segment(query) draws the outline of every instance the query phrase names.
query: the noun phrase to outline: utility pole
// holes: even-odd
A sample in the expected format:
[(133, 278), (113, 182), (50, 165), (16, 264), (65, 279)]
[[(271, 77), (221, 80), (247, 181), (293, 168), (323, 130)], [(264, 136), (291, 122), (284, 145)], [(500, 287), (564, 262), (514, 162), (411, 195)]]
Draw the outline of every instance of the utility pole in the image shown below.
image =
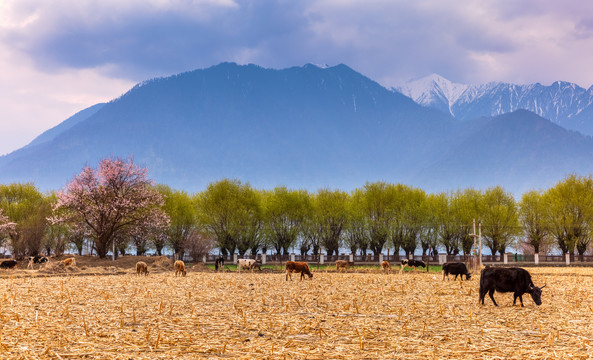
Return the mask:
[(468, 235), (473, 238), (474, 242), (473, 246), (474, 252), (473, 256), (474, 255), (475, 256), (476, 249), (477, 247), (478, 256), (478, 260), (473, 262), (472, 266), (473, 264), (474, 271), (477, 271), (479, 266), (480, 270), (482, 267), (482, 242), (481, 223), (479, 223), (479, 234), (476, 234), (476, 229), (475, 218), (473, 221), (473, 233)]

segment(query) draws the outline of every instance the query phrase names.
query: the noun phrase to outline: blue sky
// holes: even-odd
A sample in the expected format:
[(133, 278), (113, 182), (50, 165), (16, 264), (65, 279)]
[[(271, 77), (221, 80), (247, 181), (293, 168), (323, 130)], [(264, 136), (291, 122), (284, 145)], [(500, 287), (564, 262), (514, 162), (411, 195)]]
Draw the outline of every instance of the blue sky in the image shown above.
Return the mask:
[(334, 65), (342, 62), (387, 87), (434, 72), (459, 83), (481, 83), (496, 81), (549, 84), (557, 80), (572, 81), (588, 89), (593, 83), (593, 2), (578, 0), (468, 0), (425, 0), (409, 1), (387, 0), (246, 1), (232, 0), (37, 0), (0, 0), (0, 150), (4, 154), (26, 145), (36, 136), (90, 105), (117, 97), (142, 80), (210, 66), (226, 61), (257, 64), (265, 67), (282, 68), (310, 63)]

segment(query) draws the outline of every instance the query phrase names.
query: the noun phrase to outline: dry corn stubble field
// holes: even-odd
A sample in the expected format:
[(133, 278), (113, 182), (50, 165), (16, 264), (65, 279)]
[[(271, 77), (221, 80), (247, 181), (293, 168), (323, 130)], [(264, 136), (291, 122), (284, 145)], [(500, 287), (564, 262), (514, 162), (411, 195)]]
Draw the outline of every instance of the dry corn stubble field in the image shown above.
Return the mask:
[(10, 272), (2, 271), (0, 283), (0, 359), (192, 359), (196, 358), (263, 359), (444, 359), (504, 359), (592, 358), (593, 348), (593, 268), (531, 268), (535, 285), (548, 284), (543, 291), (543, 306), (536, 307), (529, 295), (524, 296), (525, 307), (512, 306), (512, 294), (494, 294), (500, 307), (494, 307), (488, 297), (485, 306), (477, 305), (479, 276), (467, 282), (443, 281), (440, 273), (412, 273), (398, 274), (317, 272), (312, 280), (285, 281), (283, 274), (188, 272), (187, 277), (175, 278), (171, 271), (138, 277), (128, 269), (126, 274), (58, 277), (7, 277)]

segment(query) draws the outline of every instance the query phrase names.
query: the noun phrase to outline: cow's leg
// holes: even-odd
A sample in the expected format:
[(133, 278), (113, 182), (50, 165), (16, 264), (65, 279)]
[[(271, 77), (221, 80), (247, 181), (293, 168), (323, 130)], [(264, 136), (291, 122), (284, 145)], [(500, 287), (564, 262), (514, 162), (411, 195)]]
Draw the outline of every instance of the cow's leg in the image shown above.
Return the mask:
[(493, 295), (495, 291), (496, 290), (492, 289), (488, 291), (489, 295), (495, 306), (498, 306), (493, 296)]
[(521, 307), (525, 307), (524, 306), (522, 299), (522, 295), (523, 294), (519, 295), (520, 303), (521, 303)]

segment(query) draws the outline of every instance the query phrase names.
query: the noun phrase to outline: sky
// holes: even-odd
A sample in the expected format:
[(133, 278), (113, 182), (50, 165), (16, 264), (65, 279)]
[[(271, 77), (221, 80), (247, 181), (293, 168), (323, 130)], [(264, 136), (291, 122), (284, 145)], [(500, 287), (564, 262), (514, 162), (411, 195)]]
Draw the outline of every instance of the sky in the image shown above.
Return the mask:
[(308, 63), (334, 65), (342, 63), (387, 87), (398, 85), (408, 80), (436, 73), (458, 83), (482, 83), (500, 81), (522, 84), (538, 82), (547, 85), (558, 80), (574, 82), (588, 89), (593, 83), (593, 2), (578, 0), (302, 0), (21, 0), (0, 0), (0, 154), (5, 154), (24, 146), (41, 133), (91, 105), (116, 99), (140, 81), (211, 66), (227, 61), (279, 69)]

